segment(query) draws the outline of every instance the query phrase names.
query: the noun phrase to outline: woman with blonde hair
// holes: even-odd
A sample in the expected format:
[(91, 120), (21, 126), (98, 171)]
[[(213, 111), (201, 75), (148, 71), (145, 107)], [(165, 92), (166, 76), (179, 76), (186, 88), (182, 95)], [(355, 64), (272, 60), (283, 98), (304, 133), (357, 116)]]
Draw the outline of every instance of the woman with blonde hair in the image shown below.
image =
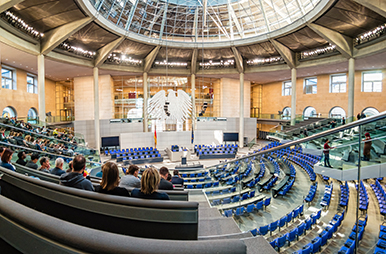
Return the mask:
[(125, 196), (130, 196), (128, 190), (124, 188), (118, 187), (120, 179), (119, 178), (119, 172), (118, 168), (116, 164), (112, 162), (106, 162), (102, 167), (103, 176), (100, 185), (95, 188), (95, 191), (101, 193), (114, 195)]
[(145, 170), (142, 175), (141, 182), (141, 187), (140, 189), (136, 188), (132, 190), (131, 195), (132, 197), (148, 199), (153, 199), (170, 200), (169, 196), (165, 193), (159, 192), (157, 192), (158, 186), (160, 182), (160, 175), (157, 169), (150, 167)]

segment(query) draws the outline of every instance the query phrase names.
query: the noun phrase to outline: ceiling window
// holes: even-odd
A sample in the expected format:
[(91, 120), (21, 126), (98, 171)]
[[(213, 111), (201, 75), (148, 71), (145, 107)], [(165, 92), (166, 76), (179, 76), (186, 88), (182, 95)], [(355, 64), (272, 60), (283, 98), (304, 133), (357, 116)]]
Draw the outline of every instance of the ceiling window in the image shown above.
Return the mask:
[(27, 74), (27, 91), (28, 93), (32, 93), (37, 94), (37, 81), (36, 76), (29, 74)]
[(2, 88), (7, 89), (11, 89), (16, 90), (16, 70), (8, 67), (3, 66), (1, 70), (2, 76)]
[(382, 72), (380, 71), (375, 71), (373, 72), (363, 72), (362, 75), (362, 92), (382, 92)]
[(330, 78), (330, 92), (333, 93), (345, 93), (346, 91), (346, 86), (347, 78), (346, 74), (339, 74), (335, 75), (331, 75)]
[(282, 90), (282, 96), (290, 96), (292, 93), (292, 85), (291, 81), (285, 81), (284, 83), (283, 81)]
[(304, 81), (304, 93), (307, 94), (316, 94), (317, 92), (317, 79), (316, 77), (314, 78), (306, 78)]

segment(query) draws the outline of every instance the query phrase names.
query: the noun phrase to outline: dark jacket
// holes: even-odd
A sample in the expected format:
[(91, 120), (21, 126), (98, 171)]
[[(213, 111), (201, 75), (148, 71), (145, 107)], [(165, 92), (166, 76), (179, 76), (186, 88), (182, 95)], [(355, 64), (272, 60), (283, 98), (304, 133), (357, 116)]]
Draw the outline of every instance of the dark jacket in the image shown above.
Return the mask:
[(24, 166), (28, 163), (22, 159), (18, 159), (16, 162), (18, 164)]
[(96, 186), (95, 191), (101, 193), (113, 195), (124, 196), (129, 197), (130, 195), (127, 189), (126, 188), (118, 187), (117, 187), (112, 190), (108, 191), (104, 189), (99, 185), (100, 186)]
[(67, 173), (61, 169), (57, 167), (56, 167), (54, 168), (50, 171), (50, 173), (55, 175), (60, 176), (65, 173)]
[(131, 191), (131, 196), (136, 198), (151, 199), (168, 200), (170, 200), (169, 196), (165, 193), (159, 192), (153, 192), (152, 194), (148, 195), (149, 194), (144, 194), (140, 189), (136, 188)]
[(38, 170), (36, 169), (38, 169), (38, 165), (35, 163), (31, 161), (28, 161), (25, 166), (30, 168)]
[(2, 167), (10, 170), (15, 171), (15, 168), (12, 164), (8, 163), (1, 162), (0, 165)]
[(94, 191), (94, 188), (91, 182), (83, 177), (83, 174), (75, 172), (69, 172), (71, 173), (66, 173), (60, 176), (60, 184), (65, 186), (72, 187), (76, 188), (81, 189), (87, 190)]
[(178, 184), (183, 185), (184, 182), (183, 179), (176, 175), (177, 176), (173, 176), (171, 181), (173, 185), (174, 184)]
[(160, 182), (159, 187), (158, 189), (163, 190), (173, 190), (173, 184), (162, 178), (161, 178)]

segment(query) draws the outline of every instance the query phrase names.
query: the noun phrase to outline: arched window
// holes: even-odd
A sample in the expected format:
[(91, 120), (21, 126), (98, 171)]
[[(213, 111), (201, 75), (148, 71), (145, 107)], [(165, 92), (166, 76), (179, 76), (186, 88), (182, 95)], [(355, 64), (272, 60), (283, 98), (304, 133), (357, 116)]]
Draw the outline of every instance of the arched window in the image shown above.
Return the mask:
[(344, 109), (338, 106), (334, 107), (330, 110), (329, 115), (330, 118), (339, 118), (346, 117), (346, 113)]
[(284, 107), (282, 113), (283, 111), (283, 115), (284, 117), (291, 116), (291, 108), (289, 107)]
[(309, 106), (305, 108), (303, 112), (303, 116), (306, 117), (316, 117), (317, 115), (315, 108), (314, 108), (310, 106)]
[(15, 117), (17, 116), (16, 111), (13, 107), (9, 106), (5, 108), (4, 107), (2, 114), (2, 116), (3, 118), (8, 117), (8, 118)]
[(376, 108), (370, 107), (365, 108), (362, 112), (363, 113), (367, 116), (365, 117), (367, 117), (379, 114), (379, 112)]
[(38, 114), (36, 109), (34, 108), (30, 108), (28, 112), (27, 121), (31, 123), (35, 123), (37, 119)]

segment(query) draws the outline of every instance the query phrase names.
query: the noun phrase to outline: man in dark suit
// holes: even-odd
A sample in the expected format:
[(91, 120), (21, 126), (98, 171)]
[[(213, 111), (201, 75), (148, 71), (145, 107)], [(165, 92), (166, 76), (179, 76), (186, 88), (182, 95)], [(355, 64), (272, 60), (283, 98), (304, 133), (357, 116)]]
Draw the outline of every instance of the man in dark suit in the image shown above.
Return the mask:
[(160, 173), (161, 178), (158, 189), (161, 190), (173, 190), (173, 184), (171, 182), (167, 181), (168, 173), (169, 175), (169, 170), (165, 167), (161, 167), (159, 171)]
[(171, 181), (173, 185), (174, 184), (183, 185), (184, 181), (183, 180), (179, 175), (179, 171), (178, 170), (174, 170), (173, 172), (173, 176)]

